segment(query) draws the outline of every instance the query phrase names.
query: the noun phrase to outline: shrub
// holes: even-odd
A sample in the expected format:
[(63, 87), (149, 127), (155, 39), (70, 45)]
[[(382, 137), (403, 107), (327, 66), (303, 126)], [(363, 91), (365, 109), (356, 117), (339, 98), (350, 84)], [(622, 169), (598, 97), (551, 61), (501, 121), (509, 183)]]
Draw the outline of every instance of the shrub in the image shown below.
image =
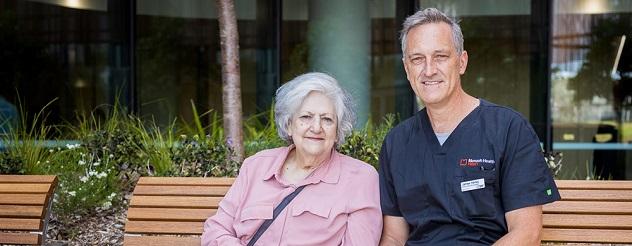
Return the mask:
[(382, 143), (388, 131), (392, 128), (395, 121), (395, 115), (389, 114), (384, 117), (382, 122), (376, 126), (373, 125), (369, 119), (364, 128), (358, 130), (354, 130), (343, 145), (339, 147), (339, 152), (363, 161), (372, 165), (377, 169), (379, 166), (379, 155)]
[(240, 164), (230, 158), (232, 151), (226, 143), (212, 139), (209, 135), (201, 139), (197, 134), (190, 138), (183, 134), (181, 137), (181, 143), (173, 147), (172, 158), (173, 167), (169, 173), (169, 176), (200, 176), (204, 177), (211, 176), (236, 176), (239, 168)]
[[(70, 220), (72, 216), (81, 216), (90, 212), (91, 209), (98, 207), (104, 209), (108, 209), (114, 205), (118, 205), (121, 201), (121, 196), (123, 185), (118, 178), (116, 168), (113, 162), (113, 155), (95, 154), (95, 151), (82, 146), (79, 144), (68, 144), (65, 149), (59, 148), (49, 150), (53, 153), (51, 160), (46, 161), (49, 173), (58, 175), (59, 181), (54, 203), (54, 210), (58, 220), (65, 221)], [(101, 150), (101, 152), (107, 152), (107, 150)]]

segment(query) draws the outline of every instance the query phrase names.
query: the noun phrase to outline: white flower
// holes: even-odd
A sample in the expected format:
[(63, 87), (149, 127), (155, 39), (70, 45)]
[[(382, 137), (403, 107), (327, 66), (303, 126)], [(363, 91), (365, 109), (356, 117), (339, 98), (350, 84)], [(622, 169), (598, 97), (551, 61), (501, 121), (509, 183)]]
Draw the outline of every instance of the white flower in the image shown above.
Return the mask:
[(79, 160), (78, 163), (79, 165), (83, 165), (87, 163), (83, 160)]
[(66, 144), (67, 149), (74, 149), (80, 147), (80, 144)]
[(95, 166), (99, 166), (100, 164), (100, 162), (96, 161), (98, 162), (94, 162), (93, 165)]
[(81, 178), (80, 176), (80, 181), (85, 183), (86, 182), (87, 182), (89, 178), (86, 176), (82, 176)]
[(113, 204), (109, 201), (105, 201), (107, 202), (104, 202), (101, 208), (105, 210), (110, 208), (112, 205)]
[(69, 190), (68, 195), (73, 196), (77, 195), (76, 194), (76, 192), (74, 191), (70, 191)]
[(110, 153), (109, 158), (113, 158), (114, 156), (115, 155), (111, 154)]
[(102, 178), (107, 176), (107, 173), (103, 172), (97, 174), (97, 178)]
[(49, 152), (52, 153), (54, 152), (54, 149), (49, 149)]
[(97, 172), (93, 171), (91, 171), (87, 174), (90, 176), (96, 176), (97, 174)]

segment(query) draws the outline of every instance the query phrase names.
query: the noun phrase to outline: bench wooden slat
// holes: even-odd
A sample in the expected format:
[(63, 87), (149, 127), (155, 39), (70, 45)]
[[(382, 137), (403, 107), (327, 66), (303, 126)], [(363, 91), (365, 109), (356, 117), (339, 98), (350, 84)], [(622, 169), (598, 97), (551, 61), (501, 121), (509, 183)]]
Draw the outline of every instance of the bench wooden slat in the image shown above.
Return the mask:
[(0, 183), (51, 183), (55, 180), (55, 176), (53, 175), (0, 175)]
[(172, 196), (133, 196), (130, 206), (135, 207), (145, 207), (186, 208), (217, 208), (219, 202), (221, 201), (222, 197), (194, 197)]
[(186, 245), (200, 245), (201, 241), (200, 237), (186, 237), (164, 236), (124, 236), (124, 246), (145, 246), (149, 245), (156, 246), (163, 246)]
[(0, 229), (5, 230), (19, 230), (32, 231), (36, 231), (40, 229), (40, 224), (41, 220), (39, 219), (27, 219), (5, 218), (0, 218)]
[(40, 244), (40, 242), (41, 236), (36, 234), (18, 233), (12, 233), (0, 232), (0, 242), (8, 244)]
[(174, 222), (152, 221), (127, 221), (125, 228), (125, 232), (128, 233), (153, 234), (190, 234), (201, 235), (203, 231), (203, 223), (199, 222)]
[(43, 206), (36, 206), (16, 205), (0, 205), (0, 216), (4, 217), (23, 218), (39, 218), (43, 216)]
[(133, 207), (128, 209), (127, 218), (129, 220), (148, 220), (191, 221), (200, 221), (202, 222), (212, 215), (216, 214), (216, 209), (184, 209), (162, 208), (137, 208)]
[(218, 186), (231, 186), (235, 179), (236, 178), (221, 178), (215, 177), (211, 178), (195, 177), (143, 177), (138, 181), (137, 185), (195, 185)]
[(562, 200), (569, 201), (575, 200), (580, 201), (580, 200), (587, 201), (632, 201), (632, 190), (628, 191), (629, 190), (572, 190), (568, 189), (566, 190), (560, 190), (560, 194), (562, 198)]
[(136, 187), (134, 191), (134, 195), (159, 195), (182, 196), (224, 196), (227, 192), (229, 188), (228, 186), (150, 186), (142, 185)]
[(587, 201), (558, 201), (551, 203), (543, 205), (543, 213), (570, 213), (575, 214), (579, 213), (592, 214), (613, 214), (632, 215), (632, 202), (609, 202)]
[(0, 193), (42, 193), (47, 194), (51, 186), (51, 184), (39, 184), (25, 183), (21, 184), (15, 183), (0, 183)]
[(607, 229), (629, 229), (632, 234), (632, 215), (600, 215), (578, 214), (543, 214), (543, 227), (568, 228), (584, 228)]
[(590, 180), (555, 180), (558, 189), (592, 189), (621, 190), (632, 190), (632, 181), (608, 180), (610, 181)]
[(578, 242), (593, 243), (628, 243), (632, 242), (632, 233), (628, 230), (607, 230), (585, 229), (570, 229), (548, 228), (542, 228), (542, 241), (559, 242), (573, 242), (580, 243)]
[(7, 205), (42, 205), (46, 203), (46, 194), (3, 194), (1, 195), (0, 196), (0, 204)]

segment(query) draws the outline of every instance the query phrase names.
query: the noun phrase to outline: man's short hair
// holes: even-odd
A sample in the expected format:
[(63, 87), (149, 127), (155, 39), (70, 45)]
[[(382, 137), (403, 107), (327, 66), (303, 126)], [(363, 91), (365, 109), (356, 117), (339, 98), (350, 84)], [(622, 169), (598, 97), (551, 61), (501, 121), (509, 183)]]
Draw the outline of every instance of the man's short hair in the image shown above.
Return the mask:
[(417, 12), (411, 16), (407, 17), (403, 25), (400, 35), (402, 51), (405, 55), (406, 47), (406, 40), (408, 32), (413, 28), (420, 25), (431, 23), (438, 23), (442, 22), (447, 24), (451, 26), (453, 42), (458, 55), (464, 51), (463, 44), (464, 41), (462, 32), (460, 27), (456, 20), (446, 15), (442, 12), (434, 8), (427, 8)]

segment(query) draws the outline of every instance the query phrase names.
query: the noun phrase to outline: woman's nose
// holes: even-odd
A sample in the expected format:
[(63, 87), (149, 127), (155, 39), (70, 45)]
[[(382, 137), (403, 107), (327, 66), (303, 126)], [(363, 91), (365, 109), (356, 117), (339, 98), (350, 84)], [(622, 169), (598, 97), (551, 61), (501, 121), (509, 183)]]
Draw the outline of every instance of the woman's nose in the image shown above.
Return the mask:
[(321, 125), (321, 121), (320, 117), (315, 117), (310, 126), (310, 130), (313, 132), (317, 133), (321, 131), (322, 130)]

